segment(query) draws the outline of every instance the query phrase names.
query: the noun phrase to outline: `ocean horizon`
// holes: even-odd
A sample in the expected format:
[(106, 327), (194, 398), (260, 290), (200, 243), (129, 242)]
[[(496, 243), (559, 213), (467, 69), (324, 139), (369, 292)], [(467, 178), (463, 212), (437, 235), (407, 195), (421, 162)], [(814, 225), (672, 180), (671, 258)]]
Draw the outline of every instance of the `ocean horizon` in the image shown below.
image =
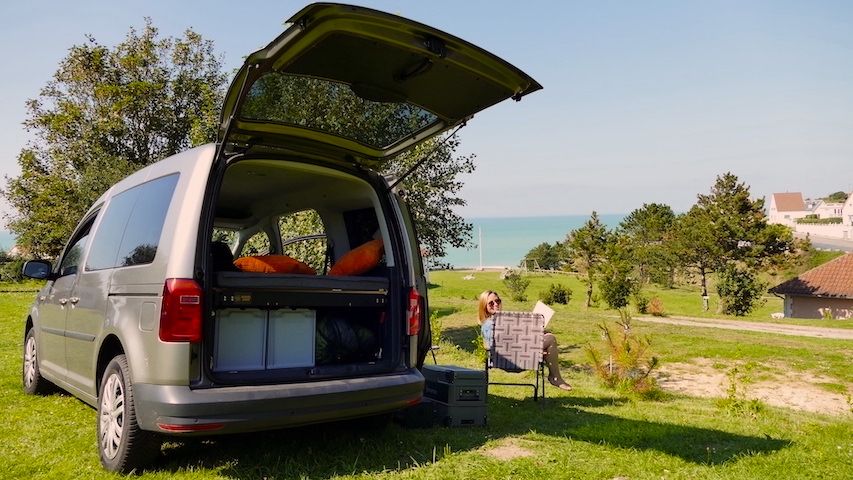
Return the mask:
[[(544, 242), (551, 243), (564, 240), (570, 231), (580, 227), (589, 219), (589, 215), (562, 215), (556, 216), (511, 217), (475, 217), (466, 219), (472, 226), (472, 248), (448, 248), (447, 253), (440, 261), (456, 268), (501, 267), (518, 266), (526, 254), (534, 247)], [(599, 216), (603, 224), (612, 229), (621, 222), (626, 214), (604, 214)], [(15, 245), (15, 237), (9, 232), (0, 230), (0, 249), (7, 251)], [(482, 231), (482, 248), (480, 248), (480, 235)]]
[[(518, 266), (530, 250), (541, 243), (552, 243), (565, 240), (569, 232), (580, 227), (589, 219), (591, 215), (562, 215), (556, 216), (506, 217), (489, 217), (469, 218), (465, 220), (472, 224), (472, 248), (448, 248), (447, 253), (440, 261), (458, 269), (485, 267), (509, 267)], [(616, 228), (626, 214), (603, 214), (598, 217), (608, 229)], [(482, 234), (482, 246), (479, 242)]]

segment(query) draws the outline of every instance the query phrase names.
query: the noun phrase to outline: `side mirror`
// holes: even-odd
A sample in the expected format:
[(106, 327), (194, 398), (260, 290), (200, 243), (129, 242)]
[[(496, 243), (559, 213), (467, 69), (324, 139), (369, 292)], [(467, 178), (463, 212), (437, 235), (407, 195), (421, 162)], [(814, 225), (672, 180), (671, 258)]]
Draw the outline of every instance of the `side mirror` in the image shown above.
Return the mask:
[(52, 266), (50, 262), (45, 260), (30, 260), (25, 263), (23, 267), (22, 274), (29, 278), (44, 280), (47, 279), (52, 279)]

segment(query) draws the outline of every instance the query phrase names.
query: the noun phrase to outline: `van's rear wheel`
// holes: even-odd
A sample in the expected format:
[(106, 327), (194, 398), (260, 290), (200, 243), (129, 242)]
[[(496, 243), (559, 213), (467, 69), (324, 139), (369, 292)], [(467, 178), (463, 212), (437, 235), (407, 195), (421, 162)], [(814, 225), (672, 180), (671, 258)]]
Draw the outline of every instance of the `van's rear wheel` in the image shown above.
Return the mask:
[(106, 469), (117, 472), (127, 473), (147, 465), (158, 455), (161, 443), (155, 434), (140, 429), (137, 422), (131, 377), (125, 355), (117, 355), (109, 364), (104, 372), (100, 386), (98, 406), (98, 420), (97, 437), (101, 462)]
[(27, 394), (38, 395), (49, 393), (54, 386), (47, 380), (41, 376), (38, 361), (37, 345), (34, 332), (34, 328), (30, 328), (25, 337), (24, 348), (24, 353), (22, 369), (22, 381), (24, 390)]

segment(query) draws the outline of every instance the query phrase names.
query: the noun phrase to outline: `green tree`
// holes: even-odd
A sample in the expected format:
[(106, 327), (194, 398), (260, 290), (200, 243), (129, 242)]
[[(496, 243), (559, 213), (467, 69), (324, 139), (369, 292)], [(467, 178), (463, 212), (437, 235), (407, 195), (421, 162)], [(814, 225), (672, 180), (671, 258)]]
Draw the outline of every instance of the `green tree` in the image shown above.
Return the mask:
[(214, 54), (212, 43), (190, 29), (179, 38), (162, 38), (148, 18), (141, 31), (131, 28), (123, 42), (111, 49), (89, 37), (85, 43), (73, 46), (39, 96), (27, 102), (26, 128), (35, 135), (18, 156), (21, 175), (8, 179), (2, 193), (17, 212), (7, 219), (21, 246), (32, 255), (56, 256), (83, 213), (109, 186), (135, 170), (192, 146), (214, 140), (225, 80), (219, 57)]
[(725, 268), (730, 270), (747, 271), (765, 268), (778, 268), (796, 258), (793, 237), (789, 228), (767, 224), (763, 199), (751, 199), (749, 188), (732, 173), (726, 173), (717, 177), (709, 194), (698, 196), (697, 202), (686, 215), (679, 219), (674, 246), (683, 266), (696, 270), (701, 275), (703, 304), (707, 311), (707, 298), (706, 277), (708, 273), (721, 271)]
[(558, 270), (562, 262), (562, 255), (564, 248), (560, 242), (556, 242), (552, 245), (547, 242), (543, 242), (530, 250), (525, 256), (525, 260), (530, 261), (535, 261), (541, 269), (552, 270)]
[(729, 263), (719, 273), (719, 279), (716, 287), (720, 300), (720, 312), (732, 315), (741, 316), (746, 315), (763, 302), (762, 297), (768, 286), (759, 279), (755, 271), (745, 266)]
[(592, 302), (593, 284), (596, 276), (599, 272), (605, 251), (608, 234), (606, 227), (600, 221), (597, 212), (593, 211), (589, 220), (581, 227), (570, 232), (565, 243), (569, 257), (574, 267), (586, 277), (582, 280), (587, 286), (585, 307), (590, 307)]
[(474, 155), (458, 155), (454, 153), (461, 143), (457, 135), (446, 139), (432, 139), (393, 159), (383, 169), (383, 173), (391, 177), (398, 177), (429, 154), (429, 159), (415, 169), (401, 184), (398, 191), (407, 204), (415, 222), (419, 242), (427, 254), (427, 261), (433, 265), (437, 265), (437, 260), (444, 256), (448, 245), (457, 248), (470, 246), (472, 226), (455, 211), (460, 207), (465, 206), (467, 202), (458, 195), (464, 185), (459, 176), (472, 173), (475, 169)]
[(682, 267), (699, 275), (703, 308), (708, 310), (708, 302), (707, 277), (719, 267), (722, 250), (716, 239), (712, 223), (706, 211), (694, 205), (689, 212), (678, 217), (675, 226), (675, 234), (673, 240), (670, 244), (673, 253), (679, 258)]
[(637, 282), (632, 276), (633, 267), (632, 258), (634, 254), (634, 250), (628, 236), (618, 233), (608, 235), (602, 257), (598, 282), (602, 297), (611, 309), (620, 309), (627, 306), (631, 295), (635, 290)]
[(828, 196), (824, 198), (825, 201), (831, 203), (842, 203), (846, 201), (848, 197), (847, 193), (842, 191), (838, 191), (828, 195)]
[(637, 269), (638, 279), (642, 284), (652, 281), (667, 287), (672, 286), (677, 259), (668, 247), (667, 242), (671, 235), (675, 220), (675, 215), (670, 206), (663, 204), (651, 203), (633, 211), (620, 223), (620, 230), (627, 236), (632, 248), (632, 260)]

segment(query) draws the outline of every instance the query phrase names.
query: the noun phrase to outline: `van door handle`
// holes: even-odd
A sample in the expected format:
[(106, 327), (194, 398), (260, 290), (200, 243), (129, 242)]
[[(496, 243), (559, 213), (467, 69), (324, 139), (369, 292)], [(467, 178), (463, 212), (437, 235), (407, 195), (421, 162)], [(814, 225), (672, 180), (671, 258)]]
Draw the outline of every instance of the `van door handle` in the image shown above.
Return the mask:
[(70, 297), (69, 301), (73, 304), (77, 304), (80, 300), (80, 298), (78, 297)]
[(60, 298), (59, 301), (60, 304), (64, 306), (65, 305), (68, 303), (68, 299), (64, 298)]

